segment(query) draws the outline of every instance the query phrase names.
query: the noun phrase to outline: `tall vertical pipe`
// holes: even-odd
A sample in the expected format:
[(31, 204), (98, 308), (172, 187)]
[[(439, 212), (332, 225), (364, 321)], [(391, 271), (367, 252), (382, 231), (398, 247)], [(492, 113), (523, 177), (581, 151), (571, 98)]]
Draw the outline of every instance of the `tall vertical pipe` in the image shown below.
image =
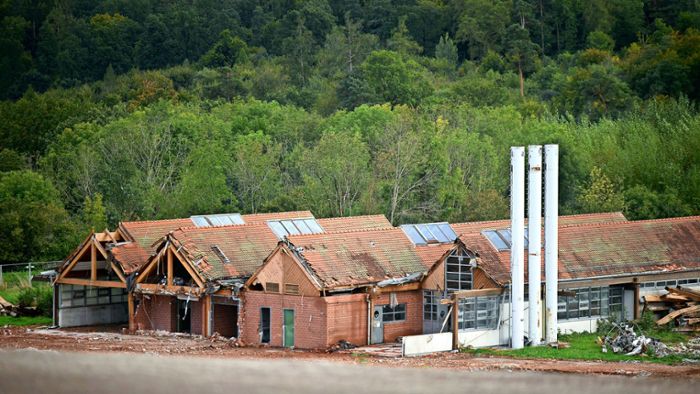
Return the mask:
[(513, 350), (523, 348), (524, 326), (524, 196), (525, 192), (524, 177), (524, 147), (511, 147), (511, 265), (511, 341)]
[(528, 291), (529, 299), (528, 336), (531, 345), (539, 345), (542, 337), (541, 327), (541, 231), (542, 195), (542, 146), (530, 145), (528, 149), (528, 165), (529, 169), (528, 176)]
[(545, 145), (545, 207), (544, 211), (545, 243), (544, 251), (545, 257), (545, 275), (546, 283), (545, 287), (546, 297), (545, 307), (546, 323), (546, 333), (545, 338), (547, 343), (552, 343), (557, 342), (557, 309), (558, 299), (557, 295), (558, 289), (558, 172), (559, 150), (558, 145)]

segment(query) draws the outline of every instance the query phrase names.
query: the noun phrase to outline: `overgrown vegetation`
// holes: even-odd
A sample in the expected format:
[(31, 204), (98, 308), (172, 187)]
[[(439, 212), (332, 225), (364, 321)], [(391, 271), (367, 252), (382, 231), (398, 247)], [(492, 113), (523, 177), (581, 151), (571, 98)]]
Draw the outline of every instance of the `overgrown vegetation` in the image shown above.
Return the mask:
[(17, 317), (5, 316), (0, 316), (0, 326), (5, 324), (16, 325), (50, 324), (51, 320), (53, 304), (53, 293), (52, 288), (48, 282), (35, 282), (30, 284), (27, 271), (16, 271), (14, 272), (4, 272), (3, 277), (3, 283), (0, 287), (0, 296), (14, 305), (22, 307), (36, 307), (37, 311), (40, 315), (32, 317), (24, 316)]
[(570, 1), (536, 0), (362, 1), (315, 0), (283, 2), (238, 0), (193, 2), (141, 0), (74, 2), (8, 0), (0, 2), (0, 208), (0, 263), (63, 258), (92, 229), (99, 231), (122, 220), (144, 220), (205, 213), (310, 209), (320, 217), (384, 212), (394, 224), (440, 220), (465, 221), (505, 217), (508, 210), (508, 147), (517, 144), (560, 143), (561, 155), (561, 213), (621, 210), (634, 219), (700, 214), (700, 115), (696, 107), (700, 92), (700, 5), (691, 1)]

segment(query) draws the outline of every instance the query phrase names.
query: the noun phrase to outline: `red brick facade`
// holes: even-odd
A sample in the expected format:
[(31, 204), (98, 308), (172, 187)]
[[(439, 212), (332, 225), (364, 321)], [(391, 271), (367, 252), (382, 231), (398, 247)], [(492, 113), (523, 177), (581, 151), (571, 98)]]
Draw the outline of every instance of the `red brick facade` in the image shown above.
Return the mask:
[(177, 307), (176, 298), (171, 296), (141, 295), (137, 295), (140, 304), (136, 307), (134, 319), (135, 321), (135, 328), (138, 330), (153, 330), (176, 331)]
[[(271, 313), (270, 346), (283, 346), (283, 309), (293, 309), (295, 313), (295, 347), (311, 349), (325, 348), (341, 340), (345, 340), (357, 345), (367, 345), (367, 294), (352, 294), (322, 297), (298, 296), (268, 293), (260, 291), (246, 291), (243, 295), (243, 312), (240, 319), (241, 329), (241, 338), (247, 345), (260, 344), (260, 324), (261, 308), (269, 306)], [(384, 342), (395, 342), (398, 337), (422, 333), (422, 291), (396, 292), (398, 303), (407, 303), (406, 320), (399, 322), (389, 322), (384, 324)], [(374, 305), (390, 304), (390, 294), (383, 294), (374, 299)]]
[(238, 318), (238, 307), (234, 305), (213, 304), (212, 311), (213, 316), (212, 317), (213, 324), (212, 329), (212, 333), (217, 333), (227, 338), (236, 337), (238, 334), (237, 330)]

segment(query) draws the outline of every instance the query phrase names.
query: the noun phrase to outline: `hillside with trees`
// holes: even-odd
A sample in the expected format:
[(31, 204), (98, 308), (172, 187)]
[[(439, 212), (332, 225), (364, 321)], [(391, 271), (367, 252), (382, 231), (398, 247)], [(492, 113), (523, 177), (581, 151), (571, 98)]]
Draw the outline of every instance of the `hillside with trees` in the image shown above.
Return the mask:
[(0, 0), (0, 263), (63, 258), (90, 229), (113, 228), (118, 221), (154, 219), (223, 212), (247, 213), (302, 209), (312, 210), (318, 217), (383, 213), (395, 224), (431, 221), (459, 222), (508, 217), (509, 146), (558, 142), (561, 151), (560, 212), (564, 214), (622, 210), (631, 220), (700, 214), (700, 4), (693, 0), (355, 0), (220, 1), (146, 0)]

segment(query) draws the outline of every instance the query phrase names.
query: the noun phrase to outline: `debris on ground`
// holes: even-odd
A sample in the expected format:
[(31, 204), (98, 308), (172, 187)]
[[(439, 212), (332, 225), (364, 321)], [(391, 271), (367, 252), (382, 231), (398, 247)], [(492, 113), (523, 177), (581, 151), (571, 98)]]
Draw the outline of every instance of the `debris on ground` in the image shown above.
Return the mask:
[(339, 340), (338, 343), (331, 346), (326, 351), (330, 353), (335, 352), (341, 350), (348, 350), (352, 349), (357, 348), (357, 346), (346, 340)]
[(2, 297), (0, 297), (0, 316), (12, 316), (10, 317), (27, 316), (32, 317), (40, 315), (42, 313), (35, 307), (27, 307), (14, 305), (6, 300)]
[(666, 287), (667, 294), (661, 295), (650, 295), (644, 296), (645, 309), (654, 313), (662, 316), (655, 324), (662, 326), (674, 322), (675, 324), (675, 331), (686, 332), (700, 332), (700, 291), (684, 287), (678, 286), (674, 288), (670, 287)]
[[(629, 356), (652, 353), (655, 357), (664, 357), (672, 353), (668, 346), (656, 339), (648, 337), (642, 334), (638, 335), (635, 333), (634, 328), (630, 325), (618, 323), (613, 323), (613, 330), (602, 340), (602, 352), (606, 353), (609, 347), (613, 353), (622, 353)], [(610, 335), (612, 331), (616, 331), (616, 335)]]

